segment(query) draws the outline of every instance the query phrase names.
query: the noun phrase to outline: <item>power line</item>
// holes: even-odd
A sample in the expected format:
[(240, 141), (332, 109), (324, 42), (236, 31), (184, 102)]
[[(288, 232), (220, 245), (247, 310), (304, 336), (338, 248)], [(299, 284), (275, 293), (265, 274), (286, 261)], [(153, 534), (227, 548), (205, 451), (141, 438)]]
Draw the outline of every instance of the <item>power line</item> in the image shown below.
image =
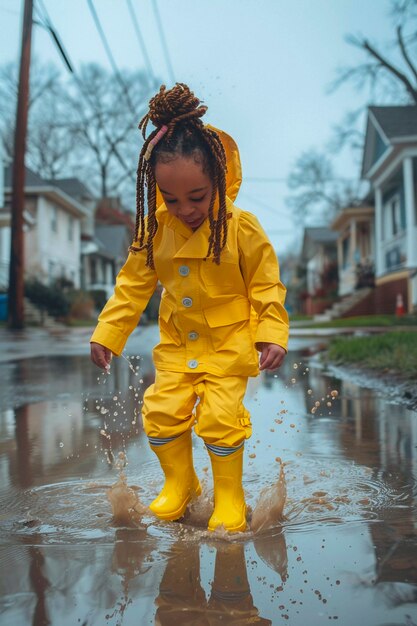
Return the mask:
[[(62, 43), (52, 25), (49, 15), (43, 2), (43, 0), (37, 0), (37, 4), (41, 7), (41, 11), (40, 11), (38, 6), (35, 5), (35, 9), (40, 17), (41, 19), (41, 25), (49, 31), (66, 67), (71, 74), (75, 74), (71, 63)], [(41, 12), (42, 10), (44, 15), (43, 16)]]
[(156, 20), (161, 41), (166, 62), (168, 69), (171, 82), (175, 84), (175, 77), (166, 40), (161, 19), (160, 16), (157, 3), (157, 0), (152, 0), (152, 5)]
[(115, 61), (109, 44), (106, 37), (103, 29), (100, 22), (96, 11), (94, 7), (93, 0), (87, 0), (88, 5), (92, 14), (95, 25), (101, 39), (107, 56), (113, 69), (115, 75), (125, 95), (129, 107), (134, 115), (138, 114), (137, 113), (133, 105), (126, 85), (122, 77)]
[[(259, 183), (287, 183), (289, 178), (260, 177), (246, 177), (244, 182)], [(345, 182), (358, 181), (358, 178), (352, 177), (333, 177), (327, 179), (323, 181), (324, 183), (339, 182)]]
[(156, 78), (152, 67), (150, 59), (148, 55), (145, 43), (139, 25), (135, 12), (132, 5), (131, 0), (126, 0), (133, 24), (136, 35), (146, 64), (148, 73), (154, 82)]
[(262, 208), (266, 210), (275, 215), (281, 215), (289, 219), (290, 219), (290, 217), (287, 213), (280, 209), (276, 209), (270, 206), (257, 198), (255, 198), (245, 192), (241, 192), (242, 197), (243, 196), (252, 202), (258, 205)]
[[(41, 25), (47, 29), (50, 33), (67, 70), (71, 73), (75, 83), (83, 97), (88, 101), (90, 105), (96, 112), (98, 119), (101, 117), (100, 112), (97, 108), (96, 103), (84, 89), (84, 87), (74, 70), (68, 54), (65, 50), (63, 45), (56, 30), (53, 26), (44, 4), (42, 0), (37, 0), (44, 14), (43, 16), (37, 7), (37, 12), (41, 19)], [(106, 140), (120, 164), (134, 181), (136, 180), (132, 169), (128, 167), (113, 141), (107, 133), (103, 125), (101, 125)]]

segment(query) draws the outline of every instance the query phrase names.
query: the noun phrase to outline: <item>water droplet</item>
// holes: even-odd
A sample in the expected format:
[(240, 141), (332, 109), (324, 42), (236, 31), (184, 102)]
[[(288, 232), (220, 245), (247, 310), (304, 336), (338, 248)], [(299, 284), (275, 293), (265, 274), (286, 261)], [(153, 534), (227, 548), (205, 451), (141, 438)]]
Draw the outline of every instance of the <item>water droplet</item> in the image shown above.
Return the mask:
[(63, 448), (64, 447), (64, 443), (62, 442), (60, 442), (59, 445), (60, 448)]

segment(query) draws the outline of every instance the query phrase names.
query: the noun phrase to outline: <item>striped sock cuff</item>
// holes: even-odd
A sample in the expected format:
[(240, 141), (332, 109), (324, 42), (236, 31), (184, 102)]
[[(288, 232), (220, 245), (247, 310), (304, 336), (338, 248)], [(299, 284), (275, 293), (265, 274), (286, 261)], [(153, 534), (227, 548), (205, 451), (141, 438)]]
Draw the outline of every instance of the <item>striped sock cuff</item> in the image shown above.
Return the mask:
[(210, 444), (205, 444), (208, 450), (214, 454), (218, 456), (227, 456), (235, 452), (241, 448), (243, 447), (244, 443), (243, 441), (239, 446), (233, 447), (226, 447), (218, 446)]
[(175, 437), (162, 438), (158, 437), (148, 437), (148, 442), (149, 440), (150, 445), (156, 446), (160, 446), (170, 442), (177, 438)]

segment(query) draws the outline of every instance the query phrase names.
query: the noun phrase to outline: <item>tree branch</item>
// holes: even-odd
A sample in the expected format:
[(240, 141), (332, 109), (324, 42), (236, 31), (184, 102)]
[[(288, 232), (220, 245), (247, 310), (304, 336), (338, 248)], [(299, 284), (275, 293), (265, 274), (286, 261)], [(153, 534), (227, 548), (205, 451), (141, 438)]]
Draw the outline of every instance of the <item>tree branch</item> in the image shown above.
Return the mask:
[(398, 69), (386, 59), (366, 40), (361, 43), (363, 49), (367, 51), (370, 55), (378, 61), (380, 65), (386, 69), (395, 76), (402, 82), (406, 89), (412, 97), (417, 105), (417, 90), (413, 86), (406, 75)]
[(399, 46), (404, 59), (414, 76), (417, 82), (417, 70), (415, 66), (413, 64), (408, 54), (402, 35), (402, 27), (400, 24), (397, 28), (397, 37)]

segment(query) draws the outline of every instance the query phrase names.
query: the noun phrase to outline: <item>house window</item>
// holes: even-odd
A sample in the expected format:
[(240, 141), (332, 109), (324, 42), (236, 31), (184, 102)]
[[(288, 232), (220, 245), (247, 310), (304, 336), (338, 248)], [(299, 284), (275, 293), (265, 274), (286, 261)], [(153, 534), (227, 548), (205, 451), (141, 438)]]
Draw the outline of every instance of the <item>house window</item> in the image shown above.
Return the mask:
[(384, 209), (384, 239), (388, 240), (398, 235), (402, 229), (401, 220), (401, 213), (400, 200), (399, 195), (395, 195), (385, 204)]
[(349, 264), (349, 254), (350, 238), (346, 237), (343, 241), (342, 245), (343, 267), (344, 268), (346, 268)]
[(97, 263), (95, 258), (92, 258), (91, 261), (91, 280), (92, 284), (98, 283), (97, 282)]
[(68, 239), (69, 241), (73, 241), (74, 235), (74, 220), (70, 215), (68, 218)]
[(51, 221), (50, 223), (52, 232), (57, 233), (58, 227), (58, 213), (57, 209), (54, 205), (51, 209)]
[(52, 282), (55, 278), (55, 262), (50, 260), (49, 261), (48, 266), (48, 270), (49, 282), (52, 283)]
[(400, 202), (398, 196), (390, 202), (391, 213), (392, 235), (397, 235), (401, 229)]

